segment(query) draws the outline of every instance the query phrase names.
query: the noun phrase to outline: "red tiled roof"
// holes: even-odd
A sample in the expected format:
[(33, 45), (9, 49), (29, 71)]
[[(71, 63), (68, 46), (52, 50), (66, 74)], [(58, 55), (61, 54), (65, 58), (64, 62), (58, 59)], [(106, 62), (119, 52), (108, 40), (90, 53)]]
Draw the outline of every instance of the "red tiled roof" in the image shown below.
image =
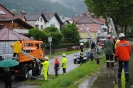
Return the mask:
[(74, 23), (79, 24), (102, 24), (100, 22), (95, 19), (94, 19), (88, 14), (89, 15), (86, 14), (82, 14), (84, 15), (76, 16), (73, 18)]
[(105, 21), (107, 21), (103, 18), (97, 18), (99, 19), (95, 19), (98, 20), (100, 23), (105, 24)]
[[(87, 27), (89, 31), (92, 32), (97, 32), (101, 25), (99, 24), (86, 24), (85, 27), (86, 25), (86, 29)], [(82, 25), (78, 25), (78, 32), (87, 32), (84, 30)]]
[(31, 39), (27, 37), (17, 33), (17, 32), (14, 31), (7, 28), (2, 28), (4, 29), (0, 29), (0, 40), (24, 40), (22, 39), (27, 40), (31, 40)]

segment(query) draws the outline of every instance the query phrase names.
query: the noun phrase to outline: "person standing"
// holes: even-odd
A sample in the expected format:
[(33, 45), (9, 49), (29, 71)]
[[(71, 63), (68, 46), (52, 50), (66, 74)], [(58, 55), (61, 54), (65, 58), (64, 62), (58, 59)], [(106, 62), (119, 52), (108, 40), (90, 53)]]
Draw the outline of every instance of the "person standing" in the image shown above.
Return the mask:
[(32, 73), (31, 80), (34, 79), (36, 79), (37, 75), (37, 63), (36, 59), (32, 61)]
[(55, 76), (58, 77), (58, 72), (60, 63), (59, 62), (58, 57), (56, 57), (55, 60), (54, 64)]
[[(114, 46), (116, 50), (116, 46), (117, 44), (120, 40), (117, 39), (115, 43), (114, 42), (115, 46)], [(115, 62), (119, 61), (118, 60), (118, 58), (114, 56)]]
[(95, 45), (96, 46), (94, 42), (92, 41), (91, 45), (91, 49), (90, 58), (92, 62), (94, 57), (96, 59), (97, 58), (96, 55), (97, 52), (96, 51)]
[(80, 43), (80, 51), (81, 49), (80, 54), (80, 64), (82, 65), (83, 64), (84, 52), (84, 44), (82, 43)]
[(117, 74), (118, 79), (121, 79), (122, 69), (124, 66), (125, 76), (125, 81), (129, 81), (129, 63), (130, 57), (132, 50), (130, 42), (126, 40), (126, 38), (124, 34), (125, 33), (120, 33), (119, 35), (119, 39), (120, 41), (116, 43), (115, 56), (116, 57), (118, 57), (118, 76)]
[(11, 74), (10, 68), (4, 68), (3, 79), (3, 80), (5, 84), (5, 88), (12, 88), (12, 77), (11, 79), (12, 75), (12, 72)]
[(63, 53), (62, 55), (63, 57), (62, 56), (62, 61), (61, 61), (62, 63), (61, 68), (62, 66), (63, 74), (67, 73), (66, 72), (67, 63), (66, 54)]
[(17, 54), (21, 53), (22, 47), (22, 43), (21, 45), (20, 41), (17, 41), (12, 44), (11, 45), (12, 49), (13, 47), (13, 53), (14, 51), (13, 56), (13, 60), (15, 58)]
[(112, 36), (108, 35), (108, 39), (105, 41), (104, 46), (104, 50), (106, 57), (106, 67), (111, 67), (109, 66), (114, 67), (114, 60), (113, 58), (114, 54), (113, 56), (114, 52), (113, 54), (114, 44), (112, 40), (111, 41), (111, 37)]
[(45, 61), (41, 64), (43, 64), (42, 70), (43, 68), (44, 79), (47, 80), (48, 80), (48, 75), (49, 63), (48, 59), (49, 59), (46, 55), (45, 57)]

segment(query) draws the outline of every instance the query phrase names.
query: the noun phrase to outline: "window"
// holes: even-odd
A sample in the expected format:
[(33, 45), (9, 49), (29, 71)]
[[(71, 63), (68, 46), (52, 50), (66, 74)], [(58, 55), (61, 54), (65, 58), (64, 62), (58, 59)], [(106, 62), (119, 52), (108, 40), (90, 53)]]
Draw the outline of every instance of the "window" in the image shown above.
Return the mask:
[(39, 28), (39, 25), (35, 25), (36, 28)]
[(43, 29), (43, 25), (40, 25), (40, 28)]
[(40, 18), (41, 23), (42, 22), (42, 18)]
[(18, 24), (18, 29), (20, 29), (20, 26)]
[(0, 9), (0, 14), (7, 14), (1, 10)]
[(51, 26), (55, 26), (55, 23), (52, 23)]

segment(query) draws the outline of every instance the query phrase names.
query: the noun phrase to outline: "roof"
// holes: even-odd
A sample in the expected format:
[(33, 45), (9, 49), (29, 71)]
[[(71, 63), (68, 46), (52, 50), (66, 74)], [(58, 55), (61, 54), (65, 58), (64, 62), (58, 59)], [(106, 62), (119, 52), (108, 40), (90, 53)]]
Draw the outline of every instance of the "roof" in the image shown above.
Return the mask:
[(0, 21), (6, 22), (13, 21), (17, 22), (22, 25), (26, 25), (28, 28), (32, 28), (34, 27), (29, 24), (23, 21), (22, 19), (18, 18), (8, 18), (6, 19), (0, 19)]
[(41, 15), (44, 19), (46, 23), (47, 21), (47, 20), (42, 13), (27, 13), (23, 14), (25, 17), (27, 21), (37, 21)]
[(7, 9), (2, 5), (0, 3), (0, 9), (1, 13), (0, 14), (0, 18), (10, 18), (15, 16)]
[[(86, 29), (87, 27), (89, 31), (92, 32), (97, 32), (101, 25), (99, 24), (86, 24), (85, 27), (86, 25)], [(78, 27), (78, 32), (87, 32), (83, 29), (82, 25), (79, 24)]]
[(48, 22), (49, 21), (50, 21), (53, 16), (55, 16), (60, 23), (63, 24), (63, 23), (60, 18), (57, 14), (58, 13), (52, 12), (43, 12), (44, 15)]
[(0, 29), (0, 40), (24, 40), (22, 39), (27, 40), (31, 40), (31, 39), (27, 37), (17, 33), (17, 32), (14, 31), (7, 28), (2, 28), (4, 29)]
[(84, 15), (76, 16), (73, 18), (74, 23), (79, 24), (95, 24), (93, 23), (98, 24), (102, 24), (100, 22), (94, 19), (89, 15), (87, 14), (82, 14)]

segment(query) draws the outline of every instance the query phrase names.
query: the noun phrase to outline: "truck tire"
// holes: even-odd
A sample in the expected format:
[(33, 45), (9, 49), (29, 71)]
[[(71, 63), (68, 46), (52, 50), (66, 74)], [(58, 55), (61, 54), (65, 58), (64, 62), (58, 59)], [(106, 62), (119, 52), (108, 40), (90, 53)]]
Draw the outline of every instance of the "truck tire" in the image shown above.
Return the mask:
[(76, 62), (77, 61), (73, 60), (74, 64), (76, 64)]
[(40, 75), (42, 70), (42, 68), (41, 63), (38, 63), (37, 68), (37, 75)]
[(23, 77), (21, 77), (25, 80), (27, 80), (29, 77), (29, 68), (26, 66), (24, 66), (23, 71)]

